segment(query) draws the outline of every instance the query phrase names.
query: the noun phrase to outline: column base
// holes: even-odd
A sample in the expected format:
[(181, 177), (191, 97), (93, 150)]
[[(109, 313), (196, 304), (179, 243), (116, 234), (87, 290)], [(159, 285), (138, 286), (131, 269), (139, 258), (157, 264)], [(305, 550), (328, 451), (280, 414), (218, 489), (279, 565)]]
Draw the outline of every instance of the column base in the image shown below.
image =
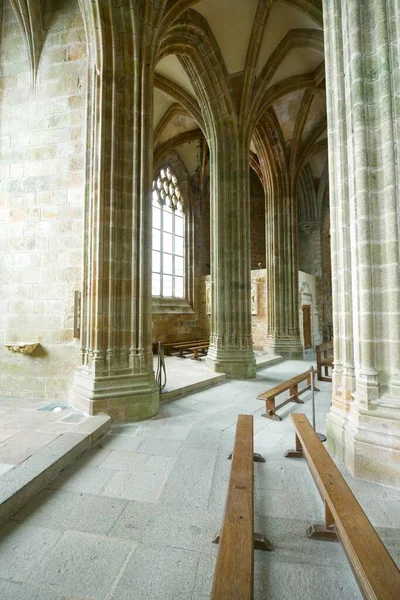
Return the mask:
[(82, 367), (76, 370), (70, 394), (70, 401), (72, 405), (90, 415), (95, 415), (101, 413), (110, 415), (114, 420), (119, 419), (138, 421), (149, 418), (157, 414), (159, 410), (159, 390), (154, 377), (154, 373), (138, 375), (126, 374), (117, 374), (113, 376), (98, 376), (94, 377), (93, 373)]
[(372, 482), (392, 486), (400, 489), (400, 408), (393, 408), (379, 400), (379, 405), (371, 406), (367, 409), (353, 403), (347, 417), (345, 413), (332, 406), (327, 418), (328, 447), (330, 452), (345, 464), (354, 476)]
[(268, 340), (263, 348), (264, 352), (274, 355), (280, 355), (285, 359), (298, 360), (302, 360), (304, 356), (304, 350), (302, 345), (299, 340)]
[(210, 347), (208, 353), (206, 360), (206, 365), (213, 371), (219, 373), (225, 373), (229, 378), (236, 379), (250, 379), (256, 377), (256, 361), (253, 351), (245, 350), (221, 350)]

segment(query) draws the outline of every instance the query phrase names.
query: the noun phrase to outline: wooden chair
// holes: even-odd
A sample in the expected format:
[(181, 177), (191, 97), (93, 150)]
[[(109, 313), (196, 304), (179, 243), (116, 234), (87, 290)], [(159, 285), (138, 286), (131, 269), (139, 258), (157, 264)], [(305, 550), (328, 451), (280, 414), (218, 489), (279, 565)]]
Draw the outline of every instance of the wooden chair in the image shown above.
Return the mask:
[(294, 423), (296, 436), (296, 448), (284, 454), (289, 458), (305, 458), (325, 506), (325, 525), (311, 525), (308, 534), (311, 539), (324, 540), (334, 540), (339, 539), (342, 543), (364, 597), (368, 600), (400, 600), (400, 572), (393, 560), (333, 461), (304, 414), (291, 414)]

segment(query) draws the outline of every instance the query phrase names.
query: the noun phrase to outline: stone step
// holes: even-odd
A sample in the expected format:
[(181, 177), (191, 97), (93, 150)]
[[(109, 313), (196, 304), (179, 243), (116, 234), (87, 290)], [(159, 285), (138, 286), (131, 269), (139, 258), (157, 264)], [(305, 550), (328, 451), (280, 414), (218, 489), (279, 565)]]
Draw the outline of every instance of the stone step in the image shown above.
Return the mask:
[(107, 415), (99, 415), (88, 418), (77, 427), (74, 432), (63, 433), (51, 442), (38, 450), (30, 457), (1, 476), (0, 497), (0, 523), (9, 518), (34, 497), (43, 489), (81, 454), (92, 447), (102, 437), (110, 430), (111, 418)]

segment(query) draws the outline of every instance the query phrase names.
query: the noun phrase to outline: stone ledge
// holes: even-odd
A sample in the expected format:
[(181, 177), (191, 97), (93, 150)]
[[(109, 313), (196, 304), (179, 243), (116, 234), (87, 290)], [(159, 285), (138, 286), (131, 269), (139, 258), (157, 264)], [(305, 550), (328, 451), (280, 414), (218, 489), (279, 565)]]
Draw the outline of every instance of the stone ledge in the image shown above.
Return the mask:
[(10, 517), (35, 496), (54, 478), (84, 452), (92, 447), (98, 439), (107, 433), (110, 427), (111, 419), (108, 415), (98, 415), (87, 419), (77, 427), (74, 432), (64, 433), (42, 448), (29, 458), (1, 476), (0, 483), (0, 523), (4, 521)]

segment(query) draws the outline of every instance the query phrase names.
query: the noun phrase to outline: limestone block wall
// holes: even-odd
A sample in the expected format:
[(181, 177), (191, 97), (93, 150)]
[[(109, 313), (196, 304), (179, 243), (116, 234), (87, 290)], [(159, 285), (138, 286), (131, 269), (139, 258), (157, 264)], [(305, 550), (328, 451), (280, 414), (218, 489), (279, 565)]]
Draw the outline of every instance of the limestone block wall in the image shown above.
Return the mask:
[(302, 306), (310, 306), (311, 328), (311, 346), (314, 347), (322, 343), (323, 340), (320, 328), (320, 317), (317, 304), (318, 292), (317, 284), (318, 278), (308, 273), (299, 270), (299, 316), (301, 340), (304, 348), (303, 309), (302, 311)]
[[(252, 317), (252, 331), (253, 345), (255, 349), (262, 350), (265, 344), (266, 328), (266, 303), (267, 299), (266, 286), (266, 269), (251, 270), (251, 279), (253, 292), (252, 297), (253, 312)], [(200, 326), (202, 334), (208, 335), (210, 330), (210, 303), (207, 297), (207, 288), (210, 284), (210, 276), (201, 277), (201, 303)]]
[[(85, 35), (77, 0), (54, 1), (47, 3), (52, 11), (44, 15), (45, 38), (35, 88), (33, 88), (27, 52), (21, 32), (9, 2), (0, 3), (2, 18), (0, 41), (0, 117), (2, 122), (0, 145), (0, 307), (0, 394), (42, 397), (64, 396), (70, 386), (73, 371), (78, 362), (79, 342), (73, 338), (73, 313), (74, 291), (81, 288), (84, 193), (84, 153), (86, 81), (86, 52)], [(4, 346), (4, 342), (31, 342), (41, 342), (32, 357), (8, 352)]]
[(298, 229), (298, 248), (299, 270), (312, 275), (316, 277), (316, 306), (318, 311), (319, 325), (319, 330), (325, 340), (330, 339), (330, 333), (332, 330), (332, 299), (331, 276), (331, 260), (329, 226), (329, 211), (324, 221), (310, 221), (299, 224)]

